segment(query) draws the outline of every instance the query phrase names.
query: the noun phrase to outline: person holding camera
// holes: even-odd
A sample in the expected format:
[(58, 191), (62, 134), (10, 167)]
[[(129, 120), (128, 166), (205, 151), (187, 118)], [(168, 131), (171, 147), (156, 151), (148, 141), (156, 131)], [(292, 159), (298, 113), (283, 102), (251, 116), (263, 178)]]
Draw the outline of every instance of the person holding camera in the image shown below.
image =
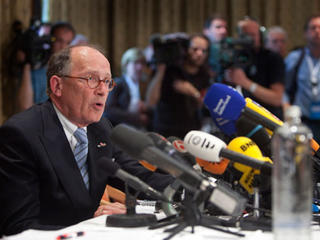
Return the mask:
[(241, 87), (242, 94), (246, 97), (248, 97), (259, 103), (282, 120), (282, 98), (284, 91), (285, 65), (281, 56), (263, 47), (262, 40), (262, 35), (260, 31), (260, 26), (256, 20), (246, 18), (238, 23), (238, 28), (240, 35), (245, 35), (252, 38), (254, 46), (251, 56), (251, 62), (246, 67), (242, 68), (234, 66), (225, 71), (225, 77), (227, 82)]
[[(171, 61), (159, 64), (155, 76), (149, 86), (148, 91), (149, 100), (148, 104), (155, 107), (153, 130), (158, 133), (166, 137), (173, 136), (183, 138), (188, 131), (201, 128), (201, 112), (204, 93), (210, 85), (210, 76), (207, 64), (208, 55), (209, 41), (204, 35), (198, 34), (191, 36), (185, 49), (185, 53), (181, 52), (183, 61)], [(182, 40), (177, 43), (180, 46), (185, 44), (179, 44)]]
[(104, 114), (112, 123), (114, 126), (122, 122), (141, 129), (148, 129), (151, 122), (151, 110), (146, 105), (143, 100), (144, 98), (144, 87), (147, 83), (148, 77), (145, 72), (146, 68), (146, 59), (142, 49), (136, 48), (129, 48), (123, 55), (121, 60), (122, 76), (115, 79), (116, 87), (111, 93), (106, 104), (106, 108)]
[[(20, 111), (24, 110), (30, 107), (34, 104), (41, 103), (47, 100), (48, 98), (46, 91), (46, 83), (47, 61), (49, 58), (45, 59), (43, 63), (38, 63), (32, 62), (36, 56), (33, 56), (34, 52), (28, 52), (27, 61), (23, 68), (21, 84), (18, 90), (17, 100), (17, 104)], [(66, 22), (58, 22), (51, 27), (50, 36), (50, 53), (49, 55), (57, 52), (67, 47), (71, 42), (75, 36), (75, 31), (73, 27), (70, 23)], [(43, 51), (47, 51), (44, 48)], [(43, 53), (39, 53), (39, 57), (40, 55)]]

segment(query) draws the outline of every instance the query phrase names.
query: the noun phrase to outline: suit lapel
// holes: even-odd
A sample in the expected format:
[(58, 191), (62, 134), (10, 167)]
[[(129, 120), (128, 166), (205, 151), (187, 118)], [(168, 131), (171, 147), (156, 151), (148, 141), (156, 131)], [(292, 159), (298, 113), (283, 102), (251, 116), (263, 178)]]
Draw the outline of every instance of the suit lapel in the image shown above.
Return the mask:
[(69, 196), (76, 206), (80, 204), (81, 205), (92, 202), (91, 201), (90, 195), (83, 182), (81, 174), (79, 170), (72, 151), (61, 124), (51, 103), (47, 102), (44, 106), (43, 113), (43, 122), (44, 126), (43, 135), (39, 137), (41, 137), (44, 146), (58, 178), (59, 178), (62, 185), (66, 192)]
[(112, 159), (109, 157), (110, 149), (110, 141), (106, 137), (107, 135), (104, 128), (103, 133), (97, 124), (93, 124), (88, 126), (87, 131), (88, 129), (89, 152), (88, 165), (89, 169), (90, 183), (90, 193), (93, 198), (101, 198), (100, 194), (101, 192), (101, 185), (104, 189), (107, 179), (107, 172), (102, 168), (106, 165), (106, 161), (110, 161)]

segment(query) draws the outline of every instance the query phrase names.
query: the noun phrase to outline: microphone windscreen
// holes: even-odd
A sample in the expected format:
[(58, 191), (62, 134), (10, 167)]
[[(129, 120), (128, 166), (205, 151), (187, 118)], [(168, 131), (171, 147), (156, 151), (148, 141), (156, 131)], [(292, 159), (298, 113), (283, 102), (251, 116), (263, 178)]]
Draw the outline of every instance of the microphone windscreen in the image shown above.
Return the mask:
[(220, 139), (208, 133), (194, 130), (193, 130), (189, 132), (188, 132), (184, 139), (184, 145), (187, 150), (193, 155), (202, 159), (205, 160), (212, 162), (219, 162), (221, 161), (220, 157), (220, 153), (222, 149), (226, 148), (226, 144)]
[(214, 83), (209, 89), (204, 99), (204, 103), (208, 109), (213, 119), (216, 124), (222, 131), (228, 135), (233, 135), (236, 131), (235, 122), (239, 117), (242, 111), (246, 104), (245, 99), (233, 88), (224, 84), (218, 83)]
[(125, 124), (119, 124), (115, 127), (114, 127), (110, 135), (111, 141), (121, 149), (126, 152), (133, 157), (138, 158), (139, 158), (142, 151), (146, 148), (154, 145), (153, 141), (143, 133)]
[(196, 164), (196, 158), (185, 149), (183, 141), (179, 138), (177, 137), (171, 136), (166, 139), (172, 144), (172, 145), (177, 152), (188, 162), (188, 164), (192, 166)]
[[(245, 137), (237, 137), (232, 140), (229, 143), (227, 147), (228, 149), (236, 152), (241, 153), (246, 155), (257, 159), (261, 159), (263, 157), (262, 153), (256, 143), (249, 138)], [(234, 163), (234, 167), (239, 170), (245, 167), (249, 167), (243, 164), (239, 163)]]
[[(246, 137), (239, 137), (235, 138), (229, 143), (227, 148), (236, 152), (241, 153), (254, 158), (261, 161), (262, 162), (268, 162), (272, 163), (271, 159), (268, 158), (263, 156), (260, 150), (256, 144), (250, 139)], [(254, 183), (255, 175), (259, 175), (260, 174), (260, 170), (251, 167), (240, 163), (234, 163), (234, 168), (243, 173), (240, 179), (239, 178), (239, 182), (243, 188), (247, 190), (249, 194), (253, 194), (254, 192)]]
[(184, 146), (183, 140), (180, 139), (180, 138), (173, 136), (171, 136), (166, 139), (170, 142), (171, 142), (171, 143), (175, 148), (177, 150), (182, 153), (187, 153), (187, 151)]
[(212, 174), (221, 175), (226, 171), (226, 167), (227, 168), (230, 161), (230, 160), (224, 158), (219, 162), (210, 162), (203, 160), (199, 158), (196, 158), (197, 163), (206, 171), (212, 173)]

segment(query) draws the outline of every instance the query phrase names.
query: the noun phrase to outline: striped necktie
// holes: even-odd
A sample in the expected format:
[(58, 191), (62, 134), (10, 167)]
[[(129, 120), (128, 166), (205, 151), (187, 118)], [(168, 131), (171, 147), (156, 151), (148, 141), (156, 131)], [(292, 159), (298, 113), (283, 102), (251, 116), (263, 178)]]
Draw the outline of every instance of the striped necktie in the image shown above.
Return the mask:
[(75, 147), (74, 153), (75, 159), (80, 170), (82, 177), (87, 189), (89, 189), (89, 179), (87, 165), (88, 142), (86, 131), (82, 128), (78, 128), (74, 133), (75, 138), (77, 139), (77, 143)]

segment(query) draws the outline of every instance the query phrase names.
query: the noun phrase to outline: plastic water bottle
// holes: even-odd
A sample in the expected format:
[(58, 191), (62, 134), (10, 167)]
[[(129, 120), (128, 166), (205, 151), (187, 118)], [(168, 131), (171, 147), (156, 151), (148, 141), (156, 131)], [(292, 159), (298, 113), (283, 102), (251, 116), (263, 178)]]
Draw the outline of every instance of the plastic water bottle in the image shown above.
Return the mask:
[(290, 106), (285, 113), (285, 123), (275, 131), (272, 140), (272, 150), (274, 165), (272, 180), (272, 205), (273, 225), (274, 239), (278, 240), (291, 239), (289, 240), (300, 239), (307, 240), (311, 238), (312, 199), (312, 167), (310, 142), (312, 134), (308, 127), (301, 123), (301, 112), (299, 106)]

